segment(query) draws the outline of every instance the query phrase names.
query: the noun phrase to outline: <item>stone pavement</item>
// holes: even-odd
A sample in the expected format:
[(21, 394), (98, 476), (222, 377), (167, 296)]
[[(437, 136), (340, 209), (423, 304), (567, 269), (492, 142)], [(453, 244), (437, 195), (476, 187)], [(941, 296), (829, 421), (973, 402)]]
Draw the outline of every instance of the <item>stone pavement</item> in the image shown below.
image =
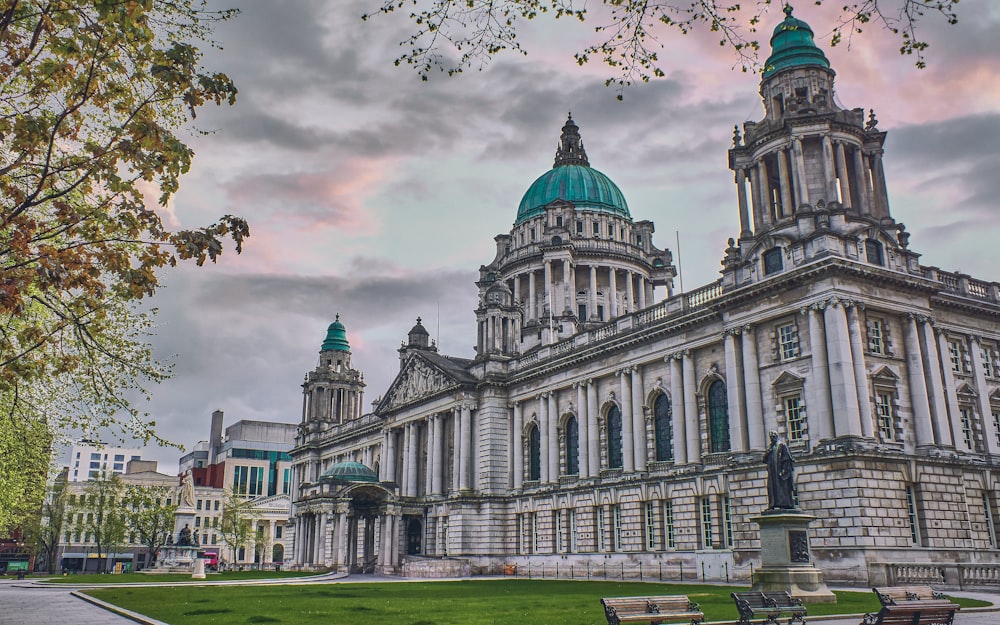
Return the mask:
[[(0, 580), (0, 625), (133, 625), (137, 622), (147, 625), (166, 625), (159, 621), (136, 615), (131, 619), (111, 612), (77, 597), (73, 593), (74, 587), (67, 585), (53, 586), (33, 583), (29, 581)], [(967, 610), (958, 613), (954, 625), (1000, 625), (1000, 594), (980, 592), (948, 592), (954, 595), (971, 597), (993, 602), (994, 609)], [(824, 625), (859, 625), (861, 618), (857, 617), (807, 617), (807, 623)], [(279, 583), (338, 583), (337, 576), (324, 576), (324, 578), (283, 578)], [(345, 582), (376, 581), (432, 581), (365, 576), (350, 576), (338, 581)], [(237, 582), (216, 582), (212, 585), (248, 585), (275, 582), (272, 580), (249, 580)]]

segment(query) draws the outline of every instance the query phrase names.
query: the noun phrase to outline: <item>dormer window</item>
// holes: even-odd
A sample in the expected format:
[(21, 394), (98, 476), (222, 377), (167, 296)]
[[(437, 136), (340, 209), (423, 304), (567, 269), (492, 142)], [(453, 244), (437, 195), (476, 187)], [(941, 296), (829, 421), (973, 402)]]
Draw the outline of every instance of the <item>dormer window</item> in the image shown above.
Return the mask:
[(581, 220), (577, 220), (576, 223), (576, 231), (578, 235), (583, 235), (584, 229), (583, 221)]
[(596, 221), (595, 220), (592, 224), (594, 237), (599, 237), (600, 235), (600, 223)]
[(883, 247), (881, 243), (873, 239), (867, 239), (865, 242), (865, 249), (868, 262), (875, 265), (884, 266), (885, 264)]
[(764, 274), (768, 275), (782, 271), (783, 267), (783, 251), (779, 246), (766, 251), (762, 256)]

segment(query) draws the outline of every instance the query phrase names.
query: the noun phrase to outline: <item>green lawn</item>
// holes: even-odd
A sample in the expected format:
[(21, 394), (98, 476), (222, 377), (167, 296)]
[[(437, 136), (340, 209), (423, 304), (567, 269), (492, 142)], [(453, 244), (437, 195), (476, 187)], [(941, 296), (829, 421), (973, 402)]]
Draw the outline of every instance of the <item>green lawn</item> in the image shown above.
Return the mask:
[(297, 572), (249, 571), (228, 571), (223, 573), (208, 573), (205, 580), (194, 580), (189, 573), (151, 574), (134, 573), (124, 574), (82, 574), (52, 577), (44, 580), (53, 583), (63, 583), (77, 585), (134, 583), (185, 582), (221, 581), (297, 577), (316, 575), (315, 573)]
[[(747, 588), (691, 584), (671, 584), (592, 581), (502, 579), (443, 582), (367, 583), (233, 587), (149, 588), (111, 588), (86, 591), (93, 596), (173, 625), (236, 625), (259, 624), (304, 625), (576, 625), (602, 625), (607, 623), (599, 601), (600, 597), (683, 593), (700, 604), (708, 621), (734, 620), (738, 617), (729, 592)], [(808, 605), (809, 615), (856, 614), (879, 608), (873, 592), (837, 592), (838, 605)], [(972, 606), (968, 601), (959, 601), (964, 606)]]

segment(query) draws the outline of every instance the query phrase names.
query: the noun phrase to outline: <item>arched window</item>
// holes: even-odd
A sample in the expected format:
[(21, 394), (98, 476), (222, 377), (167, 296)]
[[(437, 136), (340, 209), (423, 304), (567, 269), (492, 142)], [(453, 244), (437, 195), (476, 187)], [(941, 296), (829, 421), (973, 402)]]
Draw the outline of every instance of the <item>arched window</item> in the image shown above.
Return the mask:
[(566, 422), (566, 475), (579, 475), (579, 431), (577, 418), (571, 415)]
[(541, 464), (540, 459), (540, 449), (541, 445), (540, 438), (540, 432), (537, 426), (532, 425), (528, 436), (529, 446), (528, 452), (529, 462), (529, 470), (528, 481), (539, 481)]
[(622, 419), (620, 409), (614, 404), (608, 412), (607, 419), (607, 438), (608, 464), (609, 468), (623, 468), (622, 440)]
[(708, 393), (708, 412), (710, 439), (710, 449), (712, 453), (730, 451), (728, 402), (725, 383), (720, 380), (716, 380), (710, 385)]
[(672, 442), (673, 438), (672, 417), (672, 409), (670, 399), (664, 394), (659, 394), (654, 403), (654, 419), (656, 454), (656, 461), (668, 461), (673, 460), (673, 449)]

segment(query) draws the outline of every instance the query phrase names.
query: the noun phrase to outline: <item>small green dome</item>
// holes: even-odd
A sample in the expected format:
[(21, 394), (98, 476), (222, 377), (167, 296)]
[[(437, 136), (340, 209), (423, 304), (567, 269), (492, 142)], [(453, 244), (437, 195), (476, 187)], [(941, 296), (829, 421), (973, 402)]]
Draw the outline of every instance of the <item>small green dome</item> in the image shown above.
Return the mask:
[(772, 53), (765, 63), (762, 77), (767, 78), (782, 70), (795, 67), (812, 66), (818, 66), (829, 69), (830, 64), (823, 51), (816, 46), (813, 39), (814, 34), (811, 28), (807, 23), (792, 16), (792, 9), (791, 5), (785, 5), (784, 10), (786, 17), (775, 29), (770, 41)]
[(522, 198), (515, 223), (517, 225), (530, 218), (543, 214), (545, 206), (556, 200), (570, 201), (578, 208), (614, 213), (630, 219), (630, 214), (624, 196), (618, 187), (603, 173), (590, 167), (577, 126), (570, 115), (564, 125), (553, 168), (534, 181)]
[(337, 314), (335, 321), (329, 325), (326, 337), (321, 347), (321, 351), (339, 351), (350, 352), (350, 347), (347, 339), (345, 326), (339, 320), (339, 314)]
[(335, 464), (322, 474), (321, 479), (332, 479), (347, 482), (374, 483), (379, 483), (378, 477), (373, 470), (360, 463), (349, 461)]

